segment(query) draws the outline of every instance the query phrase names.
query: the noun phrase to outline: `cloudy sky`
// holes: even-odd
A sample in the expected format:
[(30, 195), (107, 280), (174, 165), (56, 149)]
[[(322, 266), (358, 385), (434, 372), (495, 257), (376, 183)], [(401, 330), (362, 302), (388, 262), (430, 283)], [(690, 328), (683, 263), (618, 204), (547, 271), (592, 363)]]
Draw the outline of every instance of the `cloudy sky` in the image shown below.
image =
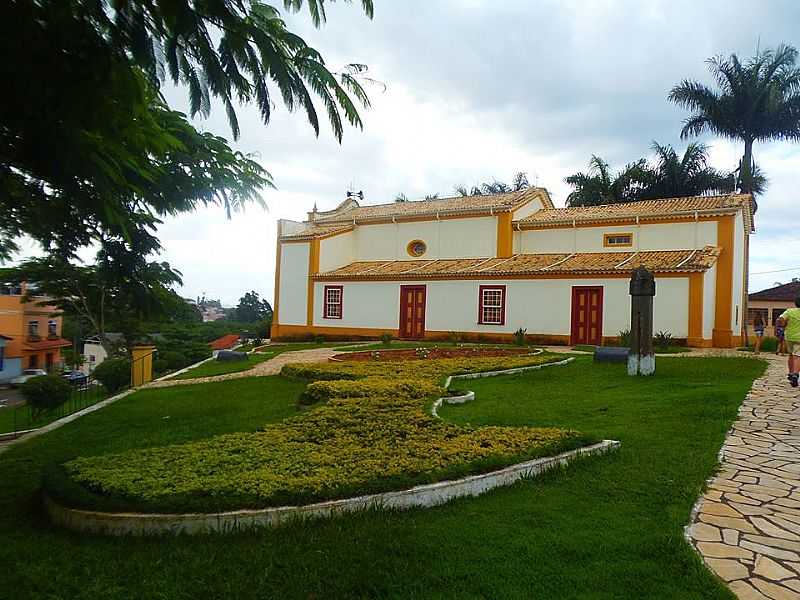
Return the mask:
[[(239, 110), (242, 134), (236, 148), (255, 155), (272, 174), (279, 189), (263, 192), (269, 211), (253, 207), (227, 221), (221, 209), (207, 209), (166, 222), (160, 229), (165, 258), (184, 273), (186, 297), (204, 293), (231, 305), (250, 288), (272, 299), (276, 222), (279, 218), (302, 219), (315, 203), (321, 211), (338, 205), (348, 188), (365, 191), (367, 203), (389, 202), (401, 191), (413, 199), (432, 192), (450, 195), (454, 184), (470, 184), (493, 178), (508, 180), (518, 169), (528, 171), (531, 182), (548, 188), (559, 207), (569, 191), (562, 178), (584, 168), (593, 152), (617, 166), (647, 154), (653, 140), (685, 147), (678, 135), (685, 112), (665, 100), (670, 87), (687, 77), (710, 82), (704, 60), (719, 53), (750, 56), (757, 48), (785, 42), (800, 47), (800, 2), (793, 0), (658, 1), (428, 0), (375, 0), (375, 19), (366, 19), (358, 3), (330, 5), (327, 25), (316, 31), (305, 14), (286, 15), (291, 27), (322, 52), (332, 69), (351, 62), (368, 63), (371, 75), (387, 86), (369, 88), (373, 107), (363, 112), (364, 130), (348, 129), (340, 146), (326, 128), (317, 139), (304, 116), (278, 107), (269, 126), (263, 126), (254, 107)], [(769, 192), (760, 200), (756, 235), (752, 237), (751, 292), (800, 275), (800, 213), (797, 202), (800, 144), (774, 143), (755, 146), (756, 159), (770, 178)], [(732, 169), (742, 150), (732, 143), (707, 137), (715, 167)], [(229, 138), (224, 112), (218, 109), (198, 126)], [(185, 94), (171, 89), (167, 95), (175, 108), (186, 108)]]

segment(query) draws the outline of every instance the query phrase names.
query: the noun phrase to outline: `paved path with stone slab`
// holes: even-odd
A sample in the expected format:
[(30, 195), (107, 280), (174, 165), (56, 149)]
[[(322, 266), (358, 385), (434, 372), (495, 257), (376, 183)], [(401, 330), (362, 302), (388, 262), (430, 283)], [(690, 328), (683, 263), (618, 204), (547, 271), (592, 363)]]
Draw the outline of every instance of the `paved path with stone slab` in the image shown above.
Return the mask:
[(721, 450), (721, 470), (709, 483), (707, 491), (697, 504), (686, 535), (710, 569), (726, 581), (739, 598), (750, 600), (769, 600), (800, 599), (800, 391), (790, 387), (786, 379), (786, 358), (763, 355), (770, 362), (766, 373), (754, 383)]
[(315, 349), (287, 352), (282, 353), (271, 359), (258, 364), (251, 369), (227, 374), (189, 379), (169, 379), (150, 383), (143, 387), (149, 389), (154, 388), (171, 387), (181, 385), (189, 385), (227, 380), (247, 377), (277, 375), (284, 365), (292, 363), (304, 363), (325, 362), (334, 355), (338, 353), (335, 348), (317, 348)]

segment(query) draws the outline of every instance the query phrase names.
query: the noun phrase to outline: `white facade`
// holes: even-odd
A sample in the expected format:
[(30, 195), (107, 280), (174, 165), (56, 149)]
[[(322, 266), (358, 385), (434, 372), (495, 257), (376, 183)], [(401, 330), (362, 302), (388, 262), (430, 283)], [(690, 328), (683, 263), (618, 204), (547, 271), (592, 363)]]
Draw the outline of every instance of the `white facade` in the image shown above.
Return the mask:
[[(460, 281), (336, 282), (343, 287), (343, 310), (341, 319), (324, 318), (323, 289), (331, 283), (315, 282), (313, 326), (319, 327), (369, 328), (395, 332), (399, 327), (400, 301), (400, 285), (425, 286), (427, 295), (425, 325), (427, 331), (442, 333), (453, 331), (481, 334), (511, 334), (521, 327), (533, 333), (549, 336), (569, 335), (570, 328), (570, 305), (573, 285), (603, 287), (603, 337), (614, 337), (630, 325), (630, 299), (627, 279), (586, 279), (582, 281), (550, 279), (546, 280), (492, 280), (491, 285), (506, 285), (506, 312), (504, 325), (478, 325), (479, 287), (487, 281)], [(684, 278), (665, 278), (657, 281), (657, 291), (654, 303), (654, 331), (669, 331), (676, 339), (688, 336), (688, 280)]]
[[(402, 335), (401, 290), (404, 286), (424, 286), (424, 337), (440, 337), (452, 332), (508, 338), (519, 328), (551, 341), (574, 342), (576, 317), (573, 305), (583, 288), (592, 288), (602, 304), (601, 343), (617, 336), (630, 325), (629, 275), (641, 260), (651, 260), (656, 279), (654, 332), (663, 331), (695, 345), (737, 345), (743, 333), (748, 237), (752, 224), (749, 201), (743, 196), (697, 197), (652, 202), (643, 209), (634, 202), (627, 214), (617, 206), (605, 217), (602, 206), (583, 209), (554, 209), (547, 196), (539, 195), (517, 206), (490, 207), (478, 215), (475, 200), (462, 218), (449, 209), (444, 217), (438, 207), (425, 215), (423, 202), (364, 208), (377, 209), (368, 214), (352, 201), (343, 206), (341, 221), (336, 220), (339, 209), (322, 214), (325, 219), (281, 223), (274, 338), (313, 334), (374, 337), (385, 331), (395, 336)], [(503, 288), (503, 324), (480, 322), (481, 285)], [(507, 277), (499, 267), (505, 262), (522, 265), (526, 260), (535, 266)], [(425, 251), (414, 256), (408, 244), (421, 240)], [(326, 303), (326, 287), (337, 304), (332, 310)], [(481, 264), (499, 265), (484, 274)], [(720, 300), (730, 294), (729, 309)], [(418, 278), (415, 269), (427, 274)]]
[(109, 356), (104, 347), (99, 342), (91, 341), (85, 341), (84, 345), (83, 354), (84, 361), (81, 367), (82, 372), (88, 375)]

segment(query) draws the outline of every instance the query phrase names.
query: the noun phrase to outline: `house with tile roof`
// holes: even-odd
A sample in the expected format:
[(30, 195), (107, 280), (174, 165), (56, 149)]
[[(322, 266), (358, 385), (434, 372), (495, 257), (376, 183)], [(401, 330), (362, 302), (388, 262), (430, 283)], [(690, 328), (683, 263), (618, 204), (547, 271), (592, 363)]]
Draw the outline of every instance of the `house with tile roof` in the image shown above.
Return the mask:
[(69, 341), (61, 338), (62, 319), (56, 307), (47, 305), (45, 297), (35, 296), (28, 300), (26, 293), (28, 289), (25, 283), (21, 285), (0, 285), (0, 351), (0, 385), (16, 377), (25, 369), (44, 369), (48, 371), (60, 368), (62, 361), (61, 350), (72, 345)]
[(278, 225), (272, 337), (278, 339), (309, 335), (373, 338), (388, 333), (402, 339), (438, 339), (457, 331), (466, 339), (510, 339), (518, 328), (526, 329), (532, 340), (542, 343), (608, 344), (630, 325), (628, 282), (631, 272), (641, 264), (656, 273), (655, 327), (695, 347), (735, 347), (742, 342), (746, 304), (748, 244), (753, 225), (750, 195), (697, 196), (588, 207), (556, 208), (544, 188), (531, 188), (519, 192), (362, 206), (352, 197), (330, 211), (312, 211), (305, 222), (281, 220)]
[(755, 320), (756, 316), (760, 316), (765, 324), (766, 335), (774, 335), (775, 323), (784, 311), (795, 306), (795, 300), (800, 294), (800, 280), (795, 279), (788, 283), (777, 285), (771, 288), (756, 292), (749, 295), (747, 318), (747, 324), (751, 325)]

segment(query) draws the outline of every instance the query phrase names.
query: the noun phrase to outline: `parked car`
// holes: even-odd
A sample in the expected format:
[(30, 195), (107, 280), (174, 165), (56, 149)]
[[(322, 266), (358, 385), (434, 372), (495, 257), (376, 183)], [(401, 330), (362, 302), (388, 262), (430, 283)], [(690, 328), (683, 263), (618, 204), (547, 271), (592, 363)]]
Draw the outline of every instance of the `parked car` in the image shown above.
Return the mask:
[(22, 371), (21, 375), (15, 378), (11, 379), (10, 384), (13, 386), (18, 386), (23, 384), (30, 379), (34, 377), (46, 375), (46, 371), (42, 369), (26, 369)]
[(62, 377), (72, 384), (77, 385), (82, 385), (86, 383), (88, 379), (88, 375), (80, 371), (67, 371), (62, 374)]

